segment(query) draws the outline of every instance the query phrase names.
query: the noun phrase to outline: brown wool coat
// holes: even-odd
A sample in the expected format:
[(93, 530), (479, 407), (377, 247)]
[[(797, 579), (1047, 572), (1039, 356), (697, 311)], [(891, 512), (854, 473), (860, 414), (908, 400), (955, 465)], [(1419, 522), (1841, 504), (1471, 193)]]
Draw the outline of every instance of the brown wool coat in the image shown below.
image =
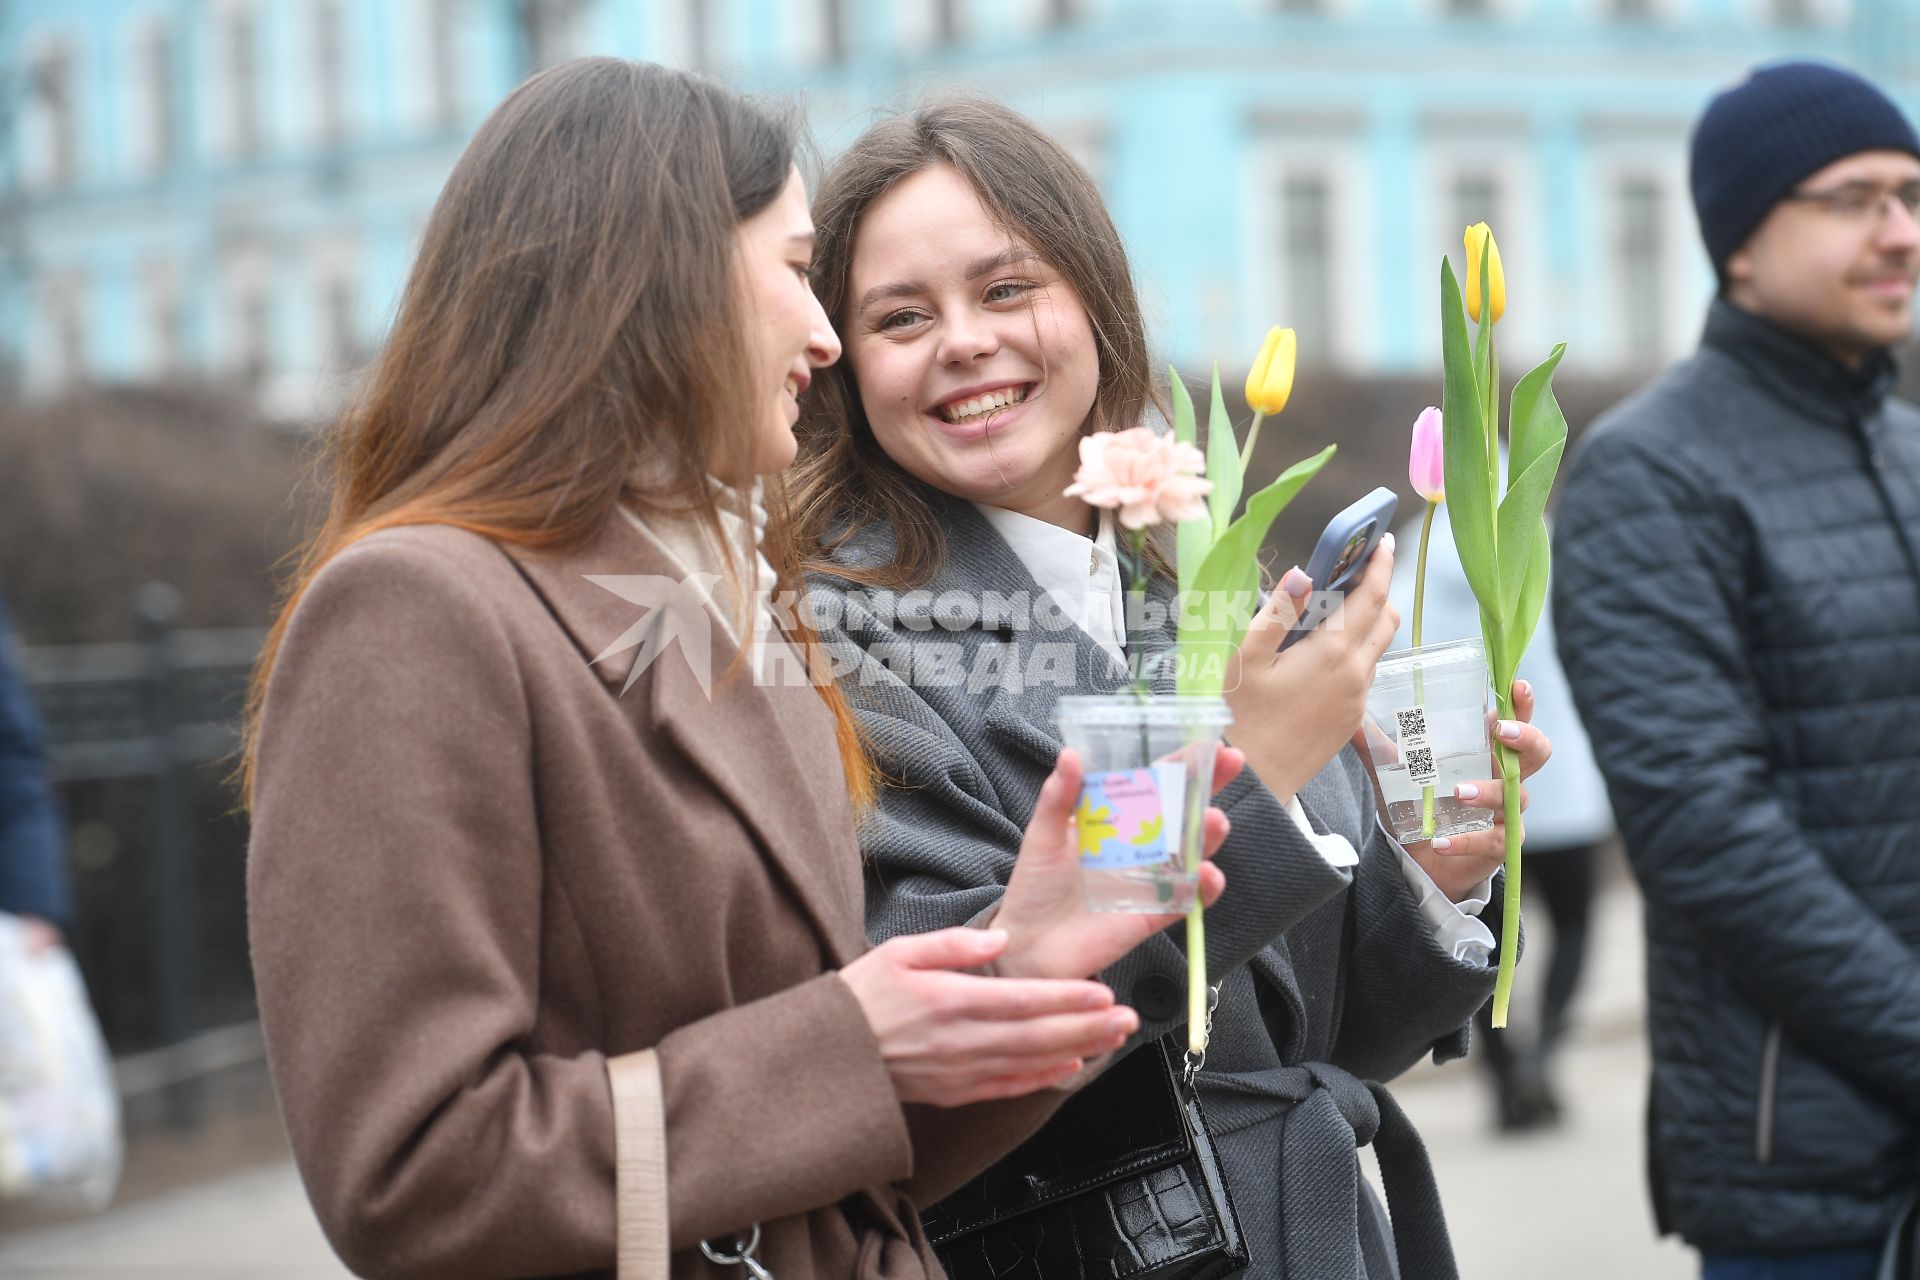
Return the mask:
[[(1058, 1097), (948, 1111), (900, 1106), (860, 1008), (834, 970), (864, 950), (861, 872), (829, 717), (814, 690), (723, 679), (732, 648), (716, 623), (711, 702), (680, 653), (670, 649), (621, 694), (635, 651), (591, 664), (643, 612), (582, 575), (682, 575), (640, 531), (615, 521), (585, 550), (554, 558), (522, 553), (445, 526), (383, 531), (346, 550), (319, 574), (292, 618), (262, 718), (248, 887), (254, 965), (271, 1063), (299, 1168), (327, 1236), (353, 1269), (367, 1276), (502, 1277), (613, 1273), (616, 1238), (660, 1206), (642, 1185), (617, 1186), (615, 1133), (665, 1136), (672, 1276), (740, 1276), (699, 1256), (698, 1241), (763, 1223), (762, 1261), (780, 1279), (938, 1276), (912, 1208), (953, 1188), (1033, 1129)], [(664, 1099), (652, 1110), (613, 1097), (608, 1073), (655, 1049)]]

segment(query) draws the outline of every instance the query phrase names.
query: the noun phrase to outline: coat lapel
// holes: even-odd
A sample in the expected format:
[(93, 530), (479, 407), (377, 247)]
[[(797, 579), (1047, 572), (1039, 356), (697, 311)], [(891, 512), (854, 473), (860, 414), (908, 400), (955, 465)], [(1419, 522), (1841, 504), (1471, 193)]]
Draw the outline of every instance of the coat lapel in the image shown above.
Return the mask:
[(939, 519), (947, 532), (948, 549), (941, 568), (926, 589), (926, 597), (935, 601), (950, 592), (975, 602), (986, 597), (1025, 594), (1030, 606), (1024, 625), (1016, 626), (1003, 617), (983, 616), (973, 625), (1009, 648), (1003, 670), (1025, 673), (1035, 669), (1040, 645), (1071, 644), (1076, 678), (1072, 689), (1023, 688), (1017, 693), (997, 689), (984, 715), (988, 726), (1002, 741), (1042, 769), (1050, 771), (1063, 744), (1052, 713), (1060, 693), (1097, 694), (1124, 689), (1129, 676), (1085, 630), (1075, 624), (1052, 628), (1038, 624), (1041, 611), (1051, 608), (1050, 599), (1015, 552), (971, 503), (942, 495)]
[[(684, 591), (690, 578), (660, 548), (623, 520), (614, 520), (588, 547), (556, 554), (507, 549), (590, 668), (630, 710), (643, 735), (667, 740), (728, 800), (811, 919), (834, 965), (844, 964), (866, 948), (857, 851), (830, 714), (814, 689), (804, 685), (766, 686), (755, 680), (716, 614), (707, 611), (702, 621)], [(671, 636), (649, 617), (674, 612)]]

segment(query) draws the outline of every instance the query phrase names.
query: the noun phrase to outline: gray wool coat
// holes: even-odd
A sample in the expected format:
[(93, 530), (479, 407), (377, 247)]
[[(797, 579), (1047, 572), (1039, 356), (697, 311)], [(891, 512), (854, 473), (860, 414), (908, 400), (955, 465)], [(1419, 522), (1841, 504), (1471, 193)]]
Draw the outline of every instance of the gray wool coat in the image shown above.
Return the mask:
[[(1245, 1275), (1265, 1280), (1425, 1279), (1457, 1275), (1423, 1146), (1379, 1082), (1395, 1077), (1429, 1052), (1440, 1062), (1465, 1054), (1468, 1018), (1492, 993), (1494, 970), (1456, 961), (1439, 946), (1404, 878), (1392, 840), (1378, 824), (1367, 768), (1348, 747), (1299, 794), (1314, 829), (1344, 835), (1361, 855), (1352, 872), (1330, 866), (1250, 770), (1217, 795), (1233, 830), (1217, 857), (1230, 887), (1208, 916), (1208, 971), (1221, 988), (1200, 1094), (1254, 1260)], [(1128, 677), (1086, 633), (1058, 614), (1015, 553), (969, 503), (945, 499), (939, 511), (949, 545), (944, 567), (926, 590), (894, 596), (819, 572), (808, 579), (815, 620), (889, 783), (860, 837), (868, 865), (868, 932), (879, 938), (969, 923), (1001, 895), (1039, 791), (1062, 745), (1051, 714), (1061, 694), (1119, 690)], [(1179, 929), (1155, 937), (1101, 976), (1142, 1015), (1141, 1043), (1185, 1024), (1186, 962)], [(847, 567), (882, 564), (891, 557), (892, 531), (868, 525), (841, 544), (834, 556)], [(1356, 1146), (1375, 1141), (1395, 1222), (1393, 1241), (1358, 1168)], [(1172, 643), (1171, 623), (1137, 630), (1128, 648), (1149, 653)], [(1153, 596), (1164, 605), (1173, 587), (1159, 582)]]

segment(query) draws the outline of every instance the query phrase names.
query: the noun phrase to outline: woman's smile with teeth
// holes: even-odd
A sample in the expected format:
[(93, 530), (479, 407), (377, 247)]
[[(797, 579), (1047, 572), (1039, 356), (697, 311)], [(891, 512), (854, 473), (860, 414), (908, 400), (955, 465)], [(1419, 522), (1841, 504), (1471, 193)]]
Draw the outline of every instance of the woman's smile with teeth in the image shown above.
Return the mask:
[(958, 423), (1023, 402), (1029, 390), (1023, 385), (985, 393), (938, 407), (937, 412), (948, 423)]

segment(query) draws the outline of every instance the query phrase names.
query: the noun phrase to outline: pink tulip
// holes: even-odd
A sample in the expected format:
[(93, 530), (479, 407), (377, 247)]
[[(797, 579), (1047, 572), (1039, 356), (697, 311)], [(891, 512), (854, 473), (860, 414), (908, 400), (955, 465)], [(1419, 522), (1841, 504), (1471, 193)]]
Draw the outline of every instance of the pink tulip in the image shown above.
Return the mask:
[(1117, 510), (1120, 524), (1131, 531), (1155, 525), (1202, 518), (1207, 514), (1204, 500), (1213, 483), (1199, 477), (1205, 466), (1205, 457), (1198, 449), (1141, 426), (1118, 432), (1099, 432), (1082, 438), (1079, 445), (1080, 465), (1066, 496), (1078, 496), (1094, 507)]
[(1445, 478), (1443, 444), (1443, 418), (1439, 408), (1429, 407), (1421, 412), (1413, 426), (1409, 468), (1409, 476), (1413, 489), (1431, 504), (1444, 501)]

